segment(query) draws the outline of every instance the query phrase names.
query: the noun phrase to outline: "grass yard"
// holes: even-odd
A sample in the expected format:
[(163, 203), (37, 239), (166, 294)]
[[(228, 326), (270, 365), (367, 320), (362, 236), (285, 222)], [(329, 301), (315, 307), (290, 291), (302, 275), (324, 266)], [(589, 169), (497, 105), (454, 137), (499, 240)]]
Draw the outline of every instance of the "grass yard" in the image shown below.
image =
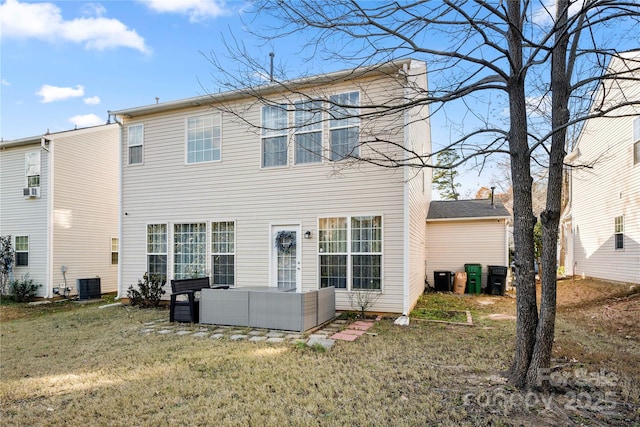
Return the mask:
[(168, 310), (141, 310), (128, 307), (97, 308), (100, 304), (55, 303), (41, 306), (0, 305), (0, 421), (4, 426), (71, 425), (138, 426), (157, 425), (358, 425), (498, 425), (640, 425), (640, 337), (637, 325), (640, 318), (640, 293), (627, 287), (588, 281), (566, 281), (559, 283), (559, 303), (552, 377), (555, 387), (553, 392), (520, 392), (506, 385), (500, 374), (508, 367), (513, 351), (515, 324), (515, 298), (503, 297), (433, 294), (423, 296), (418, 309), (441, 311), (472, 311), (474, 327), (416, 321), (407, 327), (395, 326), (392, 320), (382, 320), (356, 342), (338, 342), (327, 353), (291, 344), (271, 344), (142, 333), (145, 322), (168, 318)]

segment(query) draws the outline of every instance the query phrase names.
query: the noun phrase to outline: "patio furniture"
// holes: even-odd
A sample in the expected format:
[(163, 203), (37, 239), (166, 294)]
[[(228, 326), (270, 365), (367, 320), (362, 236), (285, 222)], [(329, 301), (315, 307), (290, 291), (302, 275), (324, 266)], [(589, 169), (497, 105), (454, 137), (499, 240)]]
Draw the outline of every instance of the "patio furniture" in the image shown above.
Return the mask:
[(284, 290), (272, 287), (236, 287), (224, 292), (204, 288), (201, 295), (200, 323), (252, 327), (269, 329), (286, 330), (303, 332), (330, 320), (335, 317), (335, 291), (333, 287), (325, 288), (303, 292), (296, 292), (292, 290)]
[[(171, 280), (172, 293), (170, 297), (170, 322), (179, 322), (198, 323), (199, 319), (199, 299), (196, 293), (206, 288), (210, 288), (209, 277), (185, 279), (177, 279)], [(213, 289), (227, 289), (230, 287), (225, 285), (223, 286), (214, 286)]]

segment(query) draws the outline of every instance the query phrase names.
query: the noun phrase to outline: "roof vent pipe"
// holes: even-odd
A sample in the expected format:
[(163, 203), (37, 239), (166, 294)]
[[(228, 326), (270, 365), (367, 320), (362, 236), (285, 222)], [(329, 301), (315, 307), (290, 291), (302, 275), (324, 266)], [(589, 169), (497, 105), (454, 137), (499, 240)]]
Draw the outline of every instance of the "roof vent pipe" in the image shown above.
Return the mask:
[(492, 186), (491, 189), (491, 207), (495, 209), (496, 208), (494, 202), (494, 196), (495, 186)]
[(269, 54), (270, 58), (270, 82), (273, 83), (274, 81), (274, 76), (273, 78), (274, 72), (274, 56), (275, 56), (274, 52), (270, 52)]

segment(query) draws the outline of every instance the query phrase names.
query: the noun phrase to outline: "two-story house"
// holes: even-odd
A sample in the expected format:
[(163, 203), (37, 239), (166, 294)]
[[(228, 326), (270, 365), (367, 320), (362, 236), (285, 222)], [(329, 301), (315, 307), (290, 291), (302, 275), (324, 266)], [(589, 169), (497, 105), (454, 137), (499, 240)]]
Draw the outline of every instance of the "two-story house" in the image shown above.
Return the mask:
[(27, 276), (40, 286), (37, 296), (54, 297), (56, 292), (64, 296), (66, 287), (76, 294), (76, 280), (99, 277), (101, 292), (116, 291), (118, 266), (118, 201), (119, 185), (118, 168), (119, 125), (112, 124), (0, 142), (0, 235), (11, 235), (15, 258), (12, 274), (15, 280)]
[[(381, 293), (372, 311), (408, 313), (424, 289), (426, 273), (426, 215), (431, 196), (431, 175), (428, 169), (406, 167), (386, 168), (352, 160), (373, 154), (405, 159), (407, 149), (415, 153), (431, 152), (428, 112), (424, 106), (394, 112), (390, 106), (427, 89), (426, 64), (405, 59), (368, 70), (349, 70), (260, 87), (245, 91), (226, 92), (110, 112), (121, 124), (121, 211), (120, 296), (126, 297), (126, 290), (147, 272), (173, 278), (209, 276), (213, 284), (287, 288), (302, 292), (329, 286), (336, 287), (336, 309), (352, 310), (348, 297), (351, 290), (368, 289)], [(385, 108), (384, 116), (374, 113)]]
[[(592, 110), (606, 111), (612, 105), (623, 103), (628, 105), (602, 117), (595, 117), (585, 121), (576, 145), (565, 161), (575, 166), (570, 170), (569, 202), (563, 216), (566, 256), (561, 262), (565, 265), (567, 274), (598, 278), (617, 282), (640, 283), (640, 106), (632, 104), (640, 102), (640, 81), (632, 79), (628, 77), (610, 80), (600, 86), (594, 98)], [(610, 71), (634, 70), (635, 79), (640, 78), (640, 51), (625, 53), (623, 57), (614, 59), (609, 66)]]

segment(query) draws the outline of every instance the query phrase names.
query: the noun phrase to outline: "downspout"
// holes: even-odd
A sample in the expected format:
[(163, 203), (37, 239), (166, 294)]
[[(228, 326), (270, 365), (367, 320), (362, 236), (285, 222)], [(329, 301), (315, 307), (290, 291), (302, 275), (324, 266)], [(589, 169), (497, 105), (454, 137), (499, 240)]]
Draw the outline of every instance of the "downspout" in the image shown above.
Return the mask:
[(118, 181), (118, 257), (118, 264), (117, 279), (118, 287), (116, 299), (120, 299), (123, 297), (122, 292), (122, 265), (124, 257), (122, 255), (122, 232), (123, 226), (122, 221), (123, 217), (122, 213), (123, 199), (122, 183), (123, 179), (123, 131), (124, 127), (123, 122), (118, 121), (117, 116), (108, 112), (109, 117), (113, 117), (114, 122), (119, 125), (120, 129), (119, 135), (118, 152), (119, 159), (118, 164), (119, 168), (118, 173), (119, 178)]
[(53, 191), (54, 171), (53, 146), (51, 145), (52, 141), (47, 139), (43, 136), (41, 139), (41, 149), (47, 152), (47, 168), (48, 176), (47, 183), (46, 216), (47, 220), (46, 229), (46, 233), (47, 237), (46, 242), (46, 263), (45, 267), (46, 271), (45, 279), (46, 287), (45, 298), (52, 298), (53, 296), (52, 290), (54, 285), (53, 280), (53, 251), (53, 234), (54, 230), (53, 225)]

